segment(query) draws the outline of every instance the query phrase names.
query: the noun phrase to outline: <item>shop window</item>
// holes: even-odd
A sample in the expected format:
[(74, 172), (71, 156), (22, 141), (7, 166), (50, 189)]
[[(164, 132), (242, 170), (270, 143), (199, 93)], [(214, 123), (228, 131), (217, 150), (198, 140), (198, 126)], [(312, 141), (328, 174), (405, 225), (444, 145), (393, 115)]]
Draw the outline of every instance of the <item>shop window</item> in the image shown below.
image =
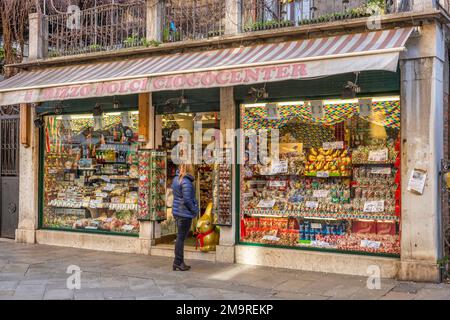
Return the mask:
[(137, 218), (138, 200), (138, 184), (139, 178), (137, 153), (138, 149), (138, 111), (107, 113), (95, 116), (88, 114), (53, 116), (44, 116), (43, 139), (43, 205), (42, 228), (132, 234), (139, 234), (139, 223)]
[[(243, 130), (241, 141), (241, 156), (244, 162), (241, 166), (240, 243), (248, 243), (277, 246), (390, 255), (400, 255), (399, 223), (401, 211), (400, 206), (400, 102), (398, 97), (379, 98), (327, 101), (305, 101), (286, 103), (245, 105), (241, 106), (241, 126)], [(267, 132), (268, 142), (262, 145), (261, 133), (255, 139), (251, 137), (262, 129)], [(277, 131), (280, 140), (271, 140)], [(272, 145), (278, 141), (278, 153)], [(263, 150), (269, 155), (265, 160)]]

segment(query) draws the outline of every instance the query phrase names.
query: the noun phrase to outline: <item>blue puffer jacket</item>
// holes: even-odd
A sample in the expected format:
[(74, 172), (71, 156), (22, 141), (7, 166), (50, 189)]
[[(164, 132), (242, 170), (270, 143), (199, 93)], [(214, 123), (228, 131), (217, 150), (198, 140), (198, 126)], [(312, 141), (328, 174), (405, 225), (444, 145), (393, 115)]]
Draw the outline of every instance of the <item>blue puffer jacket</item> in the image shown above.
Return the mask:
[(172, 186), (173, 194), (173, 201), (172, 212), (174, 216), (189, 218), (193, 218), (196, 217), (199, 211), (198, 203), (195, 197), (196, 193), (194, 183), (193, 185), (194, 179), (191, 175), (186, 175), (180, 182), (179, 175), (178, 170), (173, 180)]

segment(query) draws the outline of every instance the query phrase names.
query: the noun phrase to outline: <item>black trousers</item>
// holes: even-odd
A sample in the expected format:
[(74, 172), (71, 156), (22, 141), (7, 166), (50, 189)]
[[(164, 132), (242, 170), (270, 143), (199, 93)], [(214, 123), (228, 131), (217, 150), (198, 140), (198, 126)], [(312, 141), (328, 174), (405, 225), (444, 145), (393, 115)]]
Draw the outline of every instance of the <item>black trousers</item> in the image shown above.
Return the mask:
[(176, 265), (180, 265), (185, 262), (184, 261), (184, 247), (185, 241), (187, 238), (189, 234), (190, 228), (192, 224), (192, 218), (176, 217), (175, 218), (177, 225), (177, 237), (175, 247), (175, 257), (174, 264)]

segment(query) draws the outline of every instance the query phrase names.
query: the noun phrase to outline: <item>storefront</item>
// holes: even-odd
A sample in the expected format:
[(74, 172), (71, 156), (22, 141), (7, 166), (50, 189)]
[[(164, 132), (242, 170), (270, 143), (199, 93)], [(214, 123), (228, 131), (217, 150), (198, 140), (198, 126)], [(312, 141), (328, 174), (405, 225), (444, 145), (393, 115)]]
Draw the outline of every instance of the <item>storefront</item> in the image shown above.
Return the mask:
[[(412, 27), (323, 38), (314, 38), (228, 49), (142, 58), (123, 62), (105, 62), (97, 67), (107, 71), (108, 78), (95, 73), (96, 65), (87, 66), (81, 76), (68, 67), (50, 69), (44, 74), (30, 71), (2, 86), (10, 86), (11, 91), (0, 86), (0, 100), (4, 102), (41, 103), (33, 120), (42, 120), (41, 129), (33, 133), (39, 140), (39, 168), (29, 167), (30, 175), (38, 174), (40, 195), (24, 199), (29, 209), (23, 213), (23, 221), (31, 221), (34, 202), (38, 199), (39, 225), (23, 224), (18, 233), (22, 239), (31, 239), (35, 242), (115, 251), (156, 254), (159, 243), (171, 243), (176, 230), (173, 222), (170, 185), (176, 170), (170, 152), (180, 138), (173, 139), (174, 132), (183, 128), (192, 136), (204, 136), (207, 129), (215, 129), (225, 135), (225, 131), (240, 129), (231, 143), (220, 144), (220, 153), (227, 154), (236, 163), (218, 165), (200, 164), (197, 173), (197, 190), (203, 214), (209, 203), (213, 204), (213, 220), (221, 228), (220, 243), (213, 261), (234, 262), (321, 271), (365, 275), (369, 266), (379, 265), (382, 277), (395, 277), (409, 266), (413, 231), (410, 201), (423, 201), (407, 189), (411, 174), (416, 168), (410, 168), (411, 147), (405, 137), (413, 130), (406, 106), (411, 107), (411, 91), (405, 92), (404, 65), (399, 66), (399, 57), (412, 33)], [(424, 277), (434, 278), (435, 265), (427, 260)], [(83, 106), (64, 108), (61, 115), (55, 105), (69, 105), (75, 98)], [(203, 153), (206, 145), (220, 138), (212, 137), (196, 149)], [(60, 72), (68, 80), (53, 80), (51, 75)], [(22, 79), (24, 88), (17, 92), (17, 87)], [(215, 99), (201, 101), (210, 93)], [(31, 162), (35, 154), (25, 152)], [(109, 103), (95, 103), (101, 97)], [(44, 83), (37, 89), (32, 83)], [(132, 96), (130, 103), (120, 102)], [(141, 66), (137, 68), (126, 68), (134, 64)]]

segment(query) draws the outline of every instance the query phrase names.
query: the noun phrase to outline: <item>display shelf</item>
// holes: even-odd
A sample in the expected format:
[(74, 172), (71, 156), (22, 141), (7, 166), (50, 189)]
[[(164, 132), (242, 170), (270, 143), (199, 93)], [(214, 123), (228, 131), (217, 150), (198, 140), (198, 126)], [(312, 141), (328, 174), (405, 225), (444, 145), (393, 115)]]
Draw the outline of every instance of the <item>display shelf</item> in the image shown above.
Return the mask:
[(394, 221), (399, 221), (399, 217), (395, 216), (395, 214), (381, 214), (353, 213), (344, 213), (346, 214), (330, 213), (321, 212), (319, 213), (315, 212), (289, 211), (281, 211), (259, 210), (243, 210), (242, 213), (249, 216), (254, 217), (265, 217), (284, 218), (288, 217), (295, 218), (320, 219), (353, 220), (371, 220)]
[(81, 204), (82, 205), (71, 207), (73, 206), (68, 206), (54, 205), (48, 204), (48, 207), (59, 209), (101, 209), (122, 210), (137, 210), (139, 205), (135, 204), (123, 204), (107, 203), (103, 203), (95, 206), (88, 206)]
[(166, 197), (167, 183), (167, 156), (166, 152), (154, 150), (141, 150), (139, 153), (139, 206), (138, 213), (139, 220), (154, 221), (162, 221), (167, 219)]
[(363, 163), (352, 163), (352, 166), (391, 166), (395, 165), (395, 162), (367, 162)]

